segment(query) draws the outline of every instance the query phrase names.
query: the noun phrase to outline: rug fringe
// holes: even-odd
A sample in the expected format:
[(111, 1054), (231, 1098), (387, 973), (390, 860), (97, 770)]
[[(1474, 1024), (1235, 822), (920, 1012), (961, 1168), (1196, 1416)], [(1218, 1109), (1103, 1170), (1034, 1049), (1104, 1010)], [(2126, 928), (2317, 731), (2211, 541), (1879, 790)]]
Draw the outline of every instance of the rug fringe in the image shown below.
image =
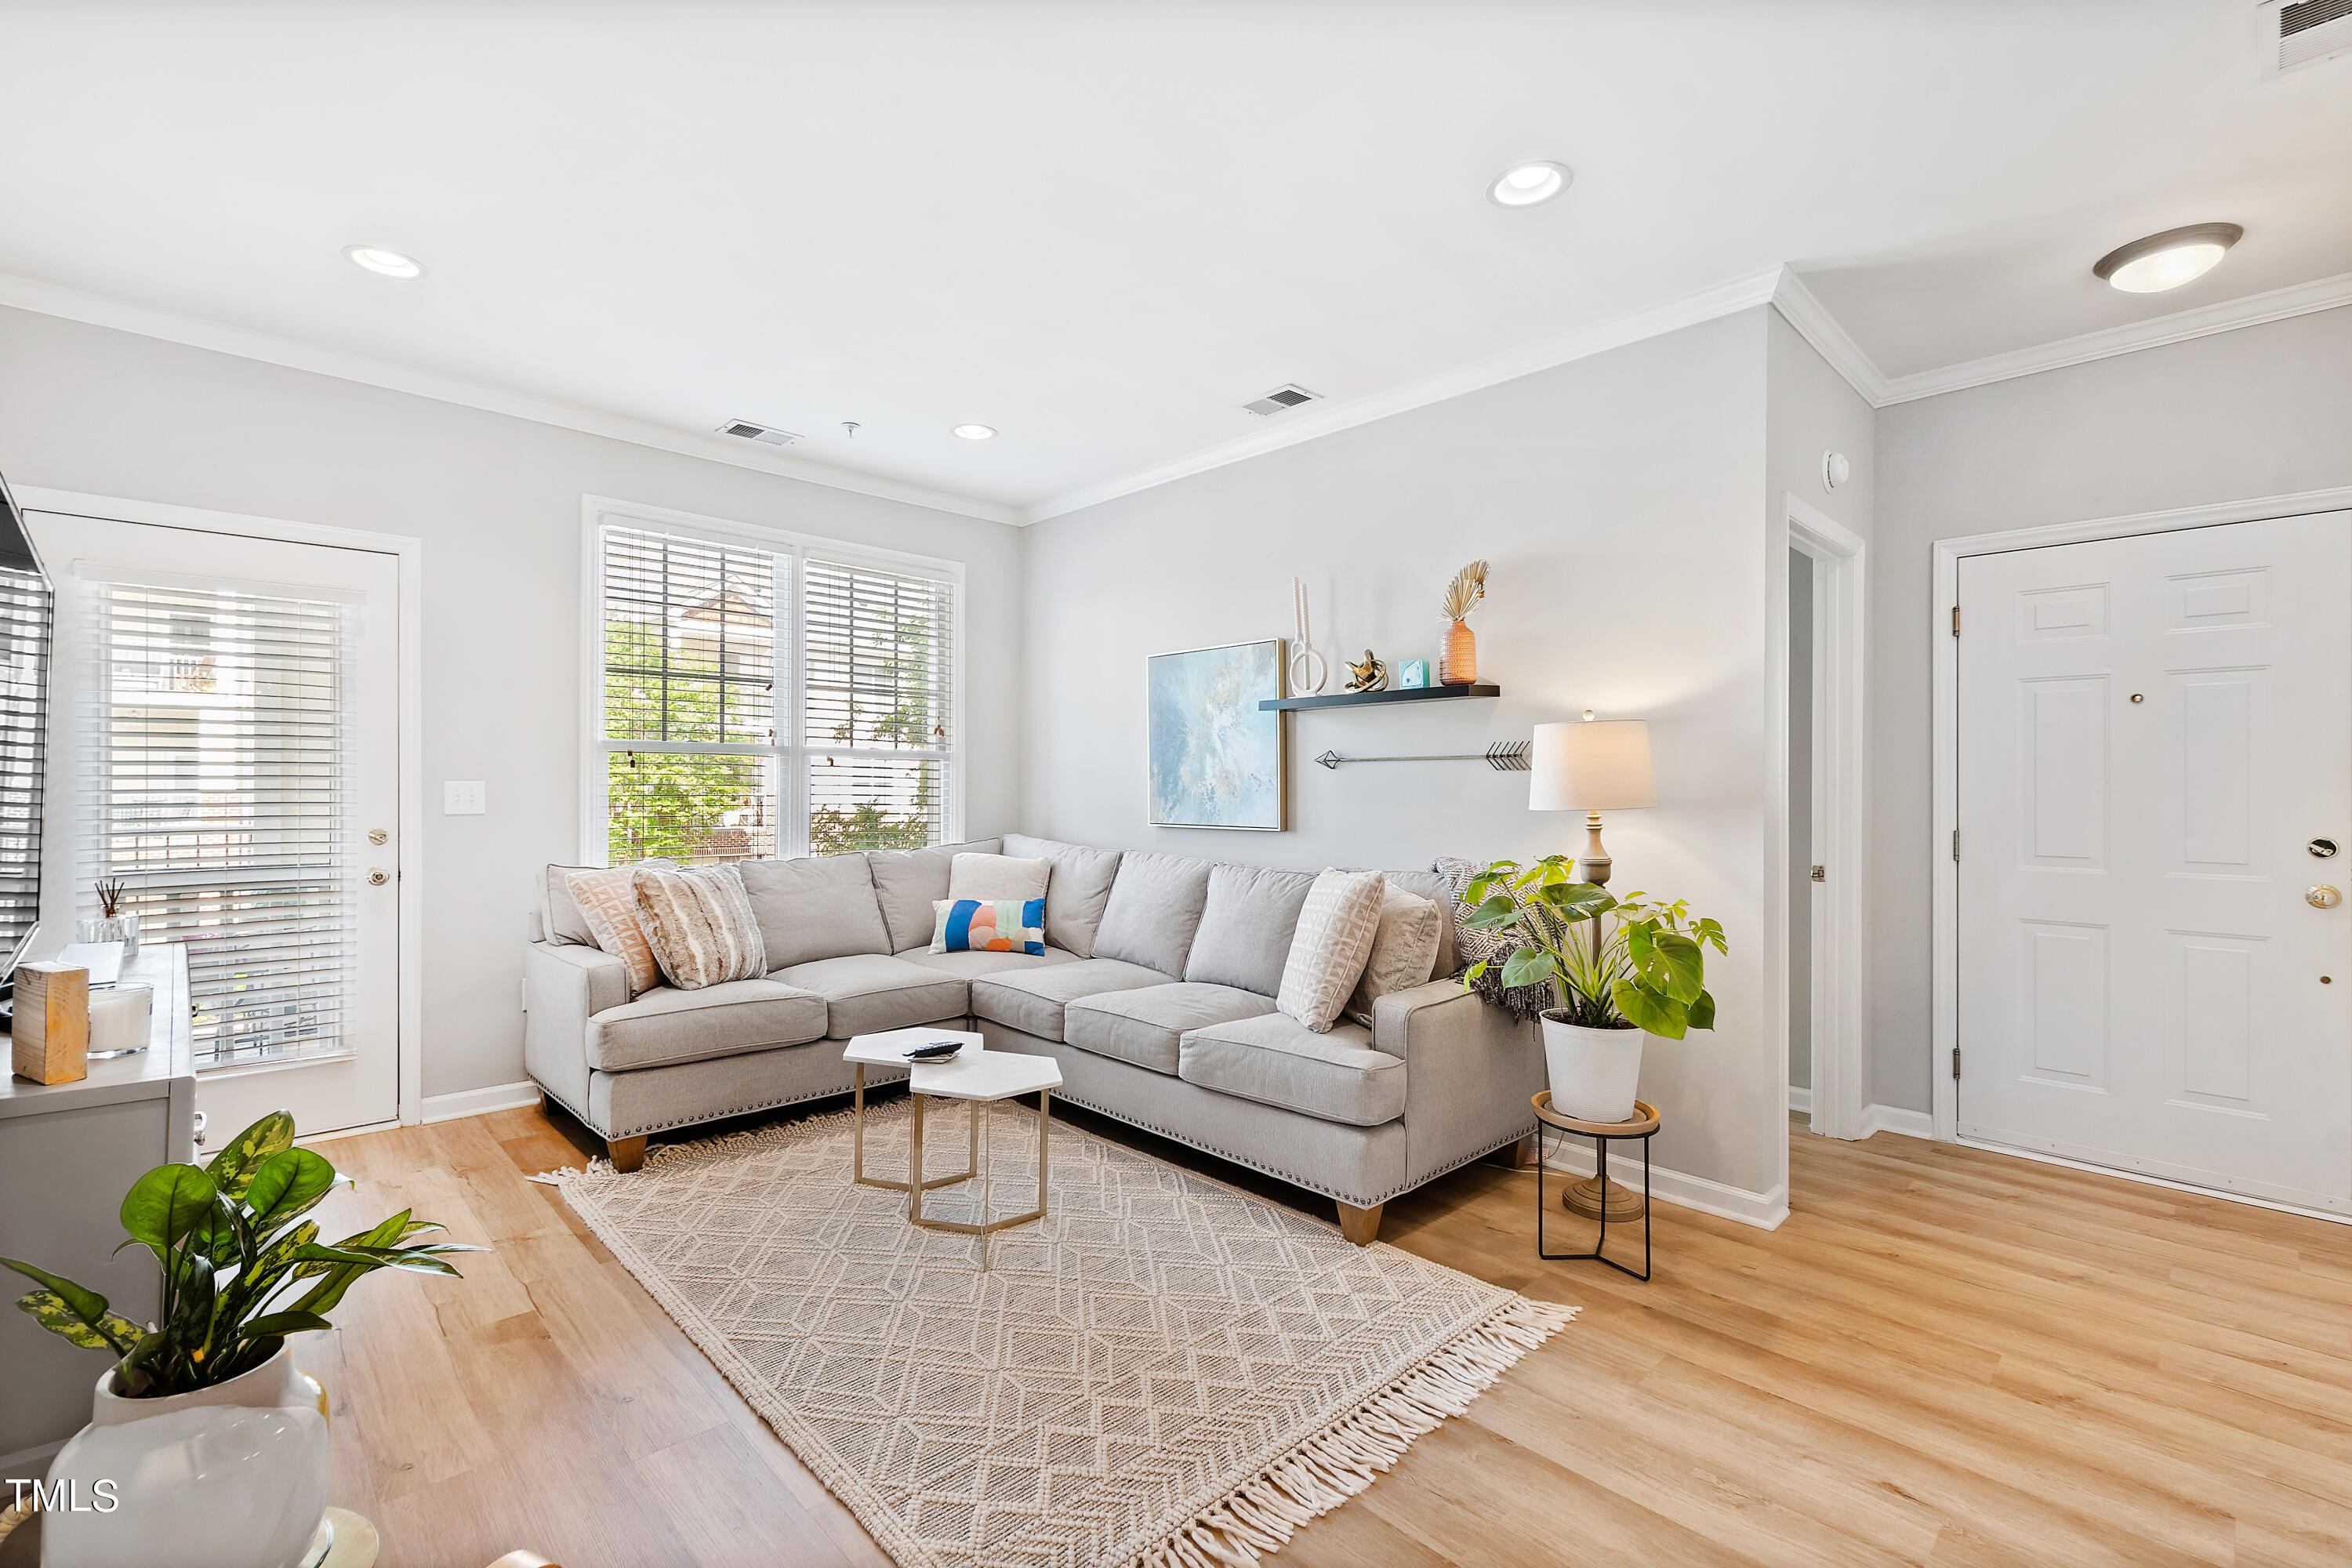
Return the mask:
[(1419, 1438), (1446, 1419), (1465, 1414), (1478, 1396), (1524, 1355), (1576, 1319), (1578, 1308), (1515, 1298), (1330, 1428), (1306, 1440), (1166, 1538), (1129, 1559), (1122, 1568), (1258, 1568), (1263, 1555), (1279, 1550), (1299, 1528), (1364, 1490)]

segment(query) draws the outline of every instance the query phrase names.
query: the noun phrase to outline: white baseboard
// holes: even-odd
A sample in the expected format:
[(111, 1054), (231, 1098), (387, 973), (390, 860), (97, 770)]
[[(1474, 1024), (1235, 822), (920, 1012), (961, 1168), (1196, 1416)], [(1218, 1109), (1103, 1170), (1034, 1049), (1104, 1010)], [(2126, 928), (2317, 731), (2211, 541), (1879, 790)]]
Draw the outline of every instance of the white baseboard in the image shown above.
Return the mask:
[(515, 1083), (427, 1097), (423, 1101), (421, 1121), (432, 1123), (481, 1115), (537, 1103), (541, 1094), (538, 1085), (529, 1079)]
[(1812, 1109), (1812, 1092), (1809, 1087), (1790, 1085), (1788, 1089), (1790, 1109), (1791, 1112), (1810, 1115)]
[[(1789, 1216), (1788, 1190), (1784, 1184), (1769, 1193), (1758, 1193), (1656, 1166), (1651, 1171), (1652, 1195), (1659, 1200), (1764, 1229), (1775, 1229)], [(1555, 1152), (1546, 1162), (1549, 1170), (1579, 1177), (1593, 1175), (1595, 1165), (1592, 1145), (1580, 1141)], [(1643, 1177), (1641, 1155), (1612, 1152), (1611, 1177), (1640, 1189)]]
[(1936, 1137), (1932, 1115), (1928, 1112), (1882, 1104), (1872, 1104), (1864, 1110), (1863, 1138), (1881, 1131), (1931, 1141)]

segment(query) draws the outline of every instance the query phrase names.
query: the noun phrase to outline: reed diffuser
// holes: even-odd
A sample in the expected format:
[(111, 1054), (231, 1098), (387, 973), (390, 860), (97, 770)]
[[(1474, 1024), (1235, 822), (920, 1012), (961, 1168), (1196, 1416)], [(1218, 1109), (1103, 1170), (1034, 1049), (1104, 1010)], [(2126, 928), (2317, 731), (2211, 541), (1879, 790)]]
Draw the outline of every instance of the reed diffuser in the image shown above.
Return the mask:
[(95, 882), (95, 891), (100, 911), (100, 918), (78, 921), (76, 940), (86, 942), (121, 942), (125, 963), (136, 954), (140, 943), (141, 921), (138, 914), (126, 911), (123, 907), (128, 891), (127, 880), (120, 878), (101, 878)]

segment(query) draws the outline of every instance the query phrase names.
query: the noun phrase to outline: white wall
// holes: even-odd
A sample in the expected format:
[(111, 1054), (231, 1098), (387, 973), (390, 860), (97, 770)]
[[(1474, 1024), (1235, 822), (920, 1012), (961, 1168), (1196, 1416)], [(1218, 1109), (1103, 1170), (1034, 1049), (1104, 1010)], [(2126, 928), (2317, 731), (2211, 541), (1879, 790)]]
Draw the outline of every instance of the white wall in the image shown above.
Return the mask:
[(1880, 1103), (1929, 1110), (1931, 647), (1948, 632), (1948, 607), (1932, 603), (1932, 543), (1938, 539), (2352, 485), (2352, 309), (2337, 309), (1880, 409), (1879, 552), (1873, 604), (1874, 754), (1873, 1095)]
[[(1018, 796), (1019, 534), (1011, 528), (37, 314), (0, 309), (0, 469), (12, 482), (415, 536), (424, 540), (424, 1092), (431, 1097), (521, 1079), (520, 945), (538, 867), (578, 853), (580, 498), (592, 493), (962, 561), (967, 564), (967, 828), (978, 835), (1013, 826)], [(438, 814), (440, 779), (487, 780), (488, 815), (446, 818)]]
[[(1530, 857), (1578, 849), (1580, 823), (1527, 811), (1526, 778), (1467, 761), (1314, 767), (1316, 753), (1470, 752), (1584, 710), (1651, 721), (1661, 805), (1610, 819), (1616, 888), (1684, 896), (1727, 925), (1733, 951), (1709, 966), (1721, 1008), (1717, 1030), (1650, 1053), (1642, 1091), (1667, 1111), (1655, 1155), (1661, 1166), (1759, 1194), (1782, 1181), (1786, 1080), (1778, 1031), (1765, 1027), (1767, 614), (1776, 570), (1768, 560), (1764, 458), (1765, 309), (1682, 331), (1037, 524), (1024, 537), (1025, 826), (1069, 840), (1309, 868), (1328, 864), (1423, 867), (1438, 855)], [(1147, 826), (1143, 681), (1148, 654), (1290, 634), (1292, 575), (1310, 586), (1318, 645), (1335, 661), (1372, 648), (1390, 661), (1438, 656), (1442, 589), (1462, 563), (1482, 556), (1491, 563), (1487, 601), (1475, 616), (1482, 677), (1503, 687), (1502, 699), (1292, 716), (1292, 830), (1279, 835)]]

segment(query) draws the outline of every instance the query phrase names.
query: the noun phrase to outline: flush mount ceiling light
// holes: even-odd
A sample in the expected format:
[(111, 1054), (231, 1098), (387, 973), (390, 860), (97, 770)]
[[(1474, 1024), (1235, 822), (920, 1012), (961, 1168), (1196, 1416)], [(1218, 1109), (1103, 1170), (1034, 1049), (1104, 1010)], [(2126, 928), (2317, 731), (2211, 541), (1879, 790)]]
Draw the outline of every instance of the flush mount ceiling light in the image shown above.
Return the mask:
[(2162, 292), (2187, 284), (2211, 269), (2244, 234), (2242, 226), (2227, 223), (2207, 223), (2173, 229), (2137, 240), (2110, 252), (2094, 266), (2094, 274), (2119, 290), (2135, 293)]
[(345, 247), (342, 254), (354, 264), (369, 271), (391, 278), (406, 279), (419, 278), (425, 270), (419, 262), (405, 254), (387, 247), (365, 245), (353, 245)]
[(953, 427), (952, 434), (959, 437), (971, 441), (985, 441), (992, 438), (998, 434), (994, 427), (978, 424), (962, 424)]
[(1557, 162), (1538, 161), (1517, 164), (1497, 176), (1489, 185), (1486, 197), (1496, 205), (1514, 208), (1536, 205), (1554, 198), (1567, 189), (1573, 178), (1572, 170)]

